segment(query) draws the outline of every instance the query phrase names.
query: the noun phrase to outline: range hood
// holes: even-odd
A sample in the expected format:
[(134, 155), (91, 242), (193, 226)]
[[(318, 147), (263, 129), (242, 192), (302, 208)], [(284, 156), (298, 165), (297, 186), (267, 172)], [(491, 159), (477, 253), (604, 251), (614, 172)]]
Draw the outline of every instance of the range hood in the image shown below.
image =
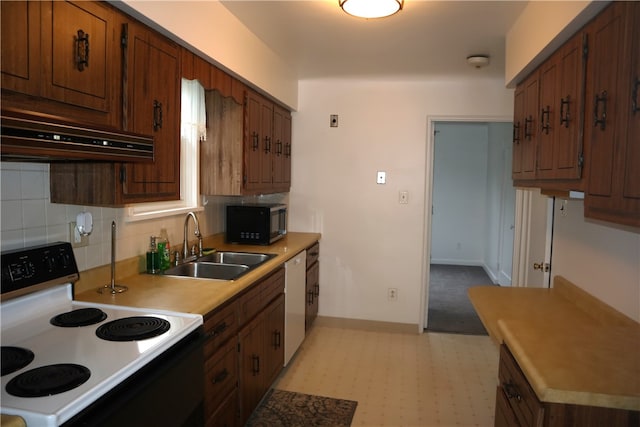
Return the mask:
[(1, 129), (0, 136), (1, 160), (50, 162), (57, 161), (101, 161), (124, 162), (152, 162), (154, 158), (154, 150), (153, 137), (96, 126), (90, 127), (54, 116), (14, 109), (2, 109), (0, 120)]

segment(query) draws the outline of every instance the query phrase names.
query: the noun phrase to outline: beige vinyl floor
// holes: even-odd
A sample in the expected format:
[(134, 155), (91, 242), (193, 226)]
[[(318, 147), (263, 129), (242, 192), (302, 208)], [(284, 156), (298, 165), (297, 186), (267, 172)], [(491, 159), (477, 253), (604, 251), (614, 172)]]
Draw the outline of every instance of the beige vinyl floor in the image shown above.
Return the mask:
[(277, 381), (273, 388), (343, 399), (354, 400), (359, 403), (351, 426), (493, 426), (498, 362), (498, 349), (488, 336), (472, 336), (436, 333), (413, 334), (369, 331), (315, 325), (294, 357)]

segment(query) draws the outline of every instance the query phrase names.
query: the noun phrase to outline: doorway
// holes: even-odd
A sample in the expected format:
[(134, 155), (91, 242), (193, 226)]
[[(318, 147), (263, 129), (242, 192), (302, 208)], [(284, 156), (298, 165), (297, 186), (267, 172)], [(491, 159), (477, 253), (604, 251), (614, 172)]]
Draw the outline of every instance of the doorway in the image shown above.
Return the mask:
[[(426, 252), (425, 279), (424, 324), (429, 330), (429, 321), (435, 329), (444, 323), (455, 329), (440, 331), (466, 333), (465, 328), (473, 333), (483, 329), (476, 315), (466, 294), (465, 283), (511, 285), (513, 245), (514, 239), (515, 192), (511, 179), (511, 132), (512, 128), (511, 119), (493, 118), (480, 120), (458, 119), (431, 119), (426, 163), (433, 168), (429, 172), (426, 224), (427, 235), (425, 241)], [(445, 314), (437, 324), (434, 314)], [(463, 330), (456, 332), (457, 322)], [(450, 284), (458, 282), (456, 289)]]

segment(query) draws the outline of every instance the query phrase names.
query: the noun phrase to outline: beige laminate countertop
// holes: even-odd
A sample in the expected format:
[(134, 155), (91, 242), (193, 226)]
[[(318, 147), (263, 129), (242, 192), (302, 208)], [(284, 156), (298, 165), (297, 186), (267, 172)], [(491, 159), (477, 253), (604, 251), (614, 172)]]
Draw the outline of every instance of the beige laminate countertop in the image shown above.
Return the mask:
[(640, 324), (620, 313), (558, 276), (554, 281), (554, 289), (518, 288), (502, 288), (494, 286), (480, 286), (469, 289), (469, 295), (474, 306), (490, 335), (497, 344), (505, 343), (513, 354), (540, 401), (554, 403), (574, 404), (634, 410), (640, 410)]
[(205, 239), (205, 247), (212, 247), (218, 250), (228, 250), (276, 254), (278, 255), (235, 281), (228, 281), (154, 275), (137, 272), (143, 269), (144, 262), (143, 258), (129, 260), (116, 264), (116, 284), (127, 286), (129, 291), (115, 295), (98, 293), (96, 289), (110, 281), (110, 269), (106, 266), (80, 273), (80, 279), (75, 285), (75, 299), (88, 302), (167, 310), (205, 315), (219, 306), (288, 260), (320, 239), (320, 233), (304, 233), (290, 232), (283, 239), (269, 246), (233, 245), (224, 243), (222, 234)]

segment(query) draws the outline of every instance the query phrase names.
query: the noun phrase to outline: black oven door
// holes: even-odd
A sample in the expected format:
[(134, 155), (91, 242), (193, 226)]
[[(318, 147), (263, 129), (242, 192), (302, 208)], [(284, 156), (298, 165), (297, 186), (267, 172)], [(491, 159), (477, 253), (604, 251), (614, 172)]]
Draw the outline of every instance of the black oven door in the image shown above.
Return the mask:
[(204, 415), (203, 408), (204, 388), (203, 329), (201, 327), (164, 353), (63, 425), (63, 427), (89, 426), (94, 427), (131, 427), (154, 426), (199, 427), (204, 426)]

